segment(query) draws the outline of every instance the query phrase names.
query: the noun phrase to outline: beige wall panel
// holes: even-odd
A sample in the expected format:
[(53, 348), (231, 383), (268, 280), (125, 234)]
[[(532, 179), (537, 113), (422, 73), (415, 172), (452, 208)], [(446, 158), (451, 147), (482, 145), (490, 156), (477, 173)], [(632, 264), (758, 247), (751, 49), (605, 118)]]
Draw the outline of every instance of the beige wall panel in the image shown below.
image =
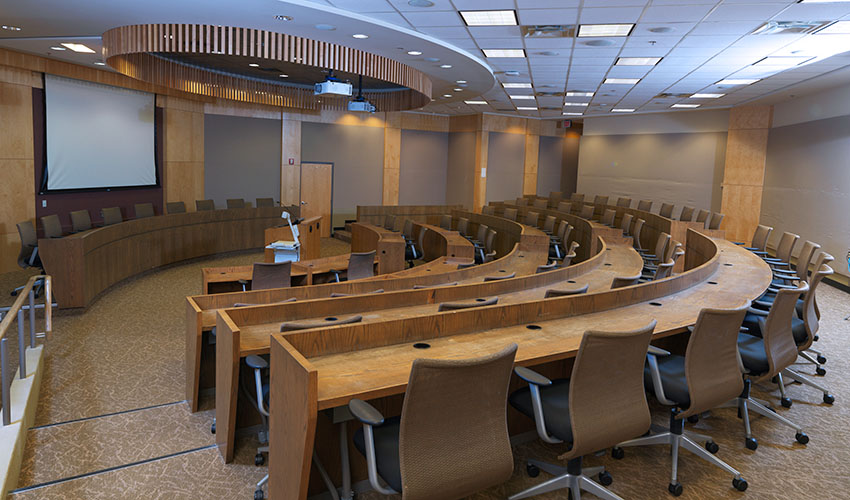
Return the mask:
[(296, 165), (283, 165), (281, 173), (281, 182), (282, 186), (281, 197), (281, 205), (300, 205), (300, 164)]
[(522, 194), (536, 194), (537, 188), (538, 165), (539, 159), (539, 147), (540, 139), (538, 135), (526, 135), (525, 142), (524, 165), (524, 176)]
[(194, 133), (192, 132), (193, 120), (193, 113), (177, 109), (165, 108), (165, 158), (166, 162), (185, 162), (192, 161), (195, 148), (193, 144)]
[(33, 159), (32, 90), (28, 86), (5, 83), (0, 83), (0, 158)]
[(540, 128), (539, 135), (545, 136), (558, 137), (564, 137), (564, 129), (557, 128), (558, 121), (548, 120), (543, 121), (538, 121)]
[(769, 129), (763, 129), (748, 129), (744, 130), (738, 129), (730, 130), (728, 134), (726, 153), (724, 184), (762, 185), (764, 180), (764, 172)]
[(165, 161), (166, 176), (165, 189), (165, 197), (167, 202), (183, 201), (186, 206), (187, 211), (195, 211), (195, 201), (204, 198), (204, 194), (203, 187), (204, 183), (203, 168), (203, 162), (196, 162), (188, 161), (184, 162), (176, 161)]
[(482, 129), (487, 131), (520, 134), (526, 134), (526, 125), (529, 120), (525, 118), (484, 114), (482, 117)]
[(741, 129), (757, 129), (770, 128), (772, 124), (773, 110), (773, 106), (740, 106), (732, 109), (730, 113), (729, 130)]

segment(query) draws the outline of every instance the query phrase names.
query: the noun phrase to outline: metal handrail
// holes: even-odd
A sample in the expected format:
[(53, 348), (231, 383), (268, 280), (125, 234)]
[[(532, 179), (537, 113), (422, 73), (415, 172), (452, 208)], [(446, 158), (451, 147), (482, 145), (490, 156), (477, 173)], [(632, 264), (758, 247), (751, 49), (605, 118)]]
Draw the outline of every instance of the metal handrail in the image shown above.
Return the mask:
[[(0, 322), (0, 377), (2, 393), (2, 420), (3, 426), (9, 425), (11, 421), (10, 391), (11, 377), (8, 373), (8, 353), (6, 333), (15, 318), (17, 320), (20, 379), (26, 378), (26, 353), (27, 345), (24, 334), (25, 316), (24, 312), (28, 310), (29, 322), (29, 348), (35, 348), (37, 335), (48, 339), (52, 329), (52, 294), (51, 277), (47, 275), (37, 275), (31, 277), (18, 295), (15, 301)], [(45, 324), (45, 331), (38, 335), (35, 330), (35, 309), (36, 311), (34, 287), (38, 284), (43, 284)], [(28, 304), (24, 305), (26, 300)]]

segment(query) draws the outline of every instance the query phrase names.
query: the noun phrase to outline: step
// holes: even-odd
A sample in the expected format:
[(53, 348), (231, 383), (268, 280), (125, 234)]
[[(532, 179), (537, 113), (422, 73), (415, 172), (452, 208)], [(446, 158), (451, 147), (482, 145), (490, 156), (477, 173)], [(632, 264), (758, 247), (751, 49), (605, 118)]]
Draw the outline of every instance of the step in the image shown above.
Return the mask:
[(334, 232), (333, 237), (347, 243), (351, 243), (351, 232), (346, 230), (337, 230), (335, 231)]

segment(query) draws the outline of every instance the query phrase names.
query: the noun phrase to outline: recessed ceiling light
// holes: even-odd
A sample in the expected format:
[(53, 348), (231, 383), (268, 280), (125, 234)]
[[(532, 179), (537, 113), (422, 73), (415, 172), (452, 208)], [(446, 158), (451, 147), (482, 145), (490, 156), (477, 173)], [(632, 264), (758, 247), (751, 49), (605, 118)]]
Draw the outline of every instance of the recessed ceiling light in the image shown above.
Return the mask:
[(629, 84), (633, 85), (638, 83), (641, 79), (633, 78), (606, 78), (603, 84)]
[(466, 104), (471, 105), (486, 105), (487, 103), (486, 101), (478, 100), (467, 100), (469, 101), (464, 101)]
[(103, 66), (107, 65), (103, 62), (98, 61), (93, 63), (95, 64), (93, 65)]
[(535, 99), (535, 96), (531, 95), (511, 95), (509, 96), (511, 99), (518, 100), (531, 100)]
[(630, 113), (635, 111), (635, 109), (629, 108), (616, 108), (611, 110), (612, 112), (623, 113)]
[(287, 78), (290, 76), (287, 74), (280, 74), (279, 77), (283, 78)]
[(50, 49), (58, 51), (65, 51), (66, 49), (65, 47), (57, 46), (54, 46), (50, 47)]
[(275, 20), (286, 21), (292, 21), (293, 19), (293, 17), (288, 15), (277, 15), (273, 17)]
[(409, 0), (408, 5), (415, 7), (431, 7), (435, 4), (432, 1), (428, 0)]
[[(850, 21), (837, 21), (814, 33), (820, 35), (829, 34), (850, 34)], [(844, 0), (849, 2), (850, 0)]]
[(503, 88), (532, 88), (532, 84), (530, 83), (502, 83)]
[(580, 25), (578, 33), (578, 37), (621, 37), (628, 36), (631, 32), (635, 25), (633, 24), (589, 24), (587, 25)]
[(577, 112), (563, 112), (562, 115), (569, 116), (579, 116), (583, 115), (583, 113)]
[(423, 60), (430, 62), (437, 62), (441, 59), (433, 57), (432, 57), (427, 57)]
[(525, 53), (524, 49), (482, 49), (485, 57), (490, 58), (521, 58), (525, 57)]
[(259, 64), (255, 63), (249, 63), (250, 68), (251, 67), (255, 67), (253, 68), (259, 67)]
[(517, 110), (524, 111), (535, 111), (539, 109), (536, 107), (517, 107)]
[(700, 104), (674, 104), (670, 107), (673, 108), (695, 108), (700, 107)]
[(582, 42), (581, 43), (588, 46), (598, 47), (599, 46), (609, 46), (614, 45), (614, 41), (605, 39), (596, 39), (594, 40), (590, 40)]
[(648, 31), (654, 33), (668, 33), (674, 31), (674, 28), (665, 26), (661, 26), (663, 27), (659, 27), (649, 28)]
[(564, 106), (588, 106), (589, 103), (575, 102), (566, 102), (565, 101)]
[(83, 44), (75, 43), (61, 43), (61, 45), (75, 52), (82, 53), (94, 53), (96, 51)]
[(454, 97), (450, 94), (444, 94), (443, 97), (445, 98), (449, 98)]
[(510, 71), (506, 71), (503, 73), (507, 76), (519, 76), (520, 74), (520, 72), (515, 70), (508, 70)]
[(336, 26), (328, 24), (317, 24), (313, 27), (320, 30), (331, 31), (336, 30)]
[(417, 56), (422, 55), (422, 53), (421, 51), (411, 50), (412, 51), (408, 51), (407, 54), (413, 56)]
[(21, 31), (22, 28), (21, 27), (6, 25), (2, 25), (0, 28), (11, 31)]
[(585, 92), (573, 91), (569, 91), (564, 94), (568, 97), (592, 97), (594, 94), (594, 92)]
[(654, 66), (663, 58), (659, 57), (619, 57), (617, 60), (616, 65), (631, 66)]
[(444, 64), (439, 66), (441, 67), (439, 68), (448, 69), (452, 68), (452, 65), (448, 64)]
[(468, 82), (465, 80), (457, 80), (456, 83), (459, 84), (465, 84)]
[(514, 10), (484, 10), (480, 11), (460, 11), (460, 14), (467, 26), (489, 26), (518, 25), (516, 15)]
[(365, 34), (361, 34), (357, 33), (359, 34), (353, 34), (352, 37), (356, 39), (368, 39), (369, 37), (369, 36)]
[(717, 85), (749, 85), (760, 81), (760, 79), (725, 79), (718, 82), (717, 81)]
[(713, 99), (722, 97), (726, 95), (727, 94), (715, 93), (697, 93), (692, 95), (691, 94), (690, 98), (698, 98)]
[(464, 90), (461, 88), (454, 88), (453, 91), (456, 92), (461, 92)]

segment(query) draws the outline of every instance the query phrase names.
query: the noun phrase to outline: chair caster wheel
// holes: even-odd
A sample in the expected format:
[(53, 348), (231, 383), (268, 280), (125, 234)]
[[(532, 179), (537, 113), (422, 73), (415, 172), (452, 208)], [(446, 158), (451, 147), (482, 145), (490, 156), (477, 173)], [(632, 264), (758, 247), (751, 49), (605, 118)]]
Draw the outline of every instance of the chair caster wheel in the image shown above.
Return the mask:
[(612, 458), (616, 459), (620, 459), (624, 458), (624, 451), (622, 448), (614, 447), (612, 450), (611, 454)]
[(825, 369), (821, 367), (817, 367), (816, 370), (816, 374), (820, 376), (822, 376), (826, 374), (826, 370)]
[(705, 449), (710, 452), (710, 453), (715, 454), (719, 451), (719, 445), (712, 441), (708, 441), (705, 445)]
[(796, 439), (798, 443), (805, 445), (809, 442), (809, 438), (808, 435), (803, 432), (799, 432), (795, 435), (795, 439)]
[(687, 416), (687, 421), (692, 424), (694, 424), (698, 423), (700, 419), (699, 415), (692, 415), (688, 417)]
[(758, 443), (756, 439), (751, 437), (750, 438), (746, 438), (745, 443), (745, 445), (747, 449), (755, 451), (758, 447)]
[(786, 408), (790, 408), (792, 406), (792, 402), (791, 399), (787, 397), (783, 397), (780, 401), (782, 407)]
[(12, 291), (11, 294), (12, 297), (14, 297), (18, 295), (18, 292), (16, 291)]
[(747, 487), (748, 489), (748, 484), (746, 480), (742, 478), (735, 478), (732, 482), (734, 488), (741, 492), (746, 491)]
[(819, 364), (824, 364), (827, 362), (827, 358), (826, 357), (822, 355), (818, 355), (816, 359)]
[(255, 456), (255, 458), (254, 462), (256, 466), (260, 466), (264, 464), (265, 463), (265, 459), (263, 454), (258, 452)]
[(824, 393), (823, 398), (824, 403), (829, 404), (833, 404), (835, 400), (835, 398), (833, 395), (829, 394), (825, 394)]
[(530, 463), (528, 463), (526, 467), (527, 475), (528, 473), (529, 477), (535, 478), (535, 477), (539, 476), (540, 472), (539, 468), (536, 466)]
[(683, 488), (681, 484), (679, 483), (670, 483), (668, 486), (668, 491), (674, 496), (680, 496), (683, 492)]
[(216, 434), (216, 424), (214, 421), (211, 425), (210, 431), (212, 434)]
[(613, 479), (610, 473), (606, 471), (603, 471), (598, 474), (599, 483), (604, 486), (609, 486), (613, 483)]
[(261, 488), (254, 491), (254, 500), (264, 500), (264, 493)]

